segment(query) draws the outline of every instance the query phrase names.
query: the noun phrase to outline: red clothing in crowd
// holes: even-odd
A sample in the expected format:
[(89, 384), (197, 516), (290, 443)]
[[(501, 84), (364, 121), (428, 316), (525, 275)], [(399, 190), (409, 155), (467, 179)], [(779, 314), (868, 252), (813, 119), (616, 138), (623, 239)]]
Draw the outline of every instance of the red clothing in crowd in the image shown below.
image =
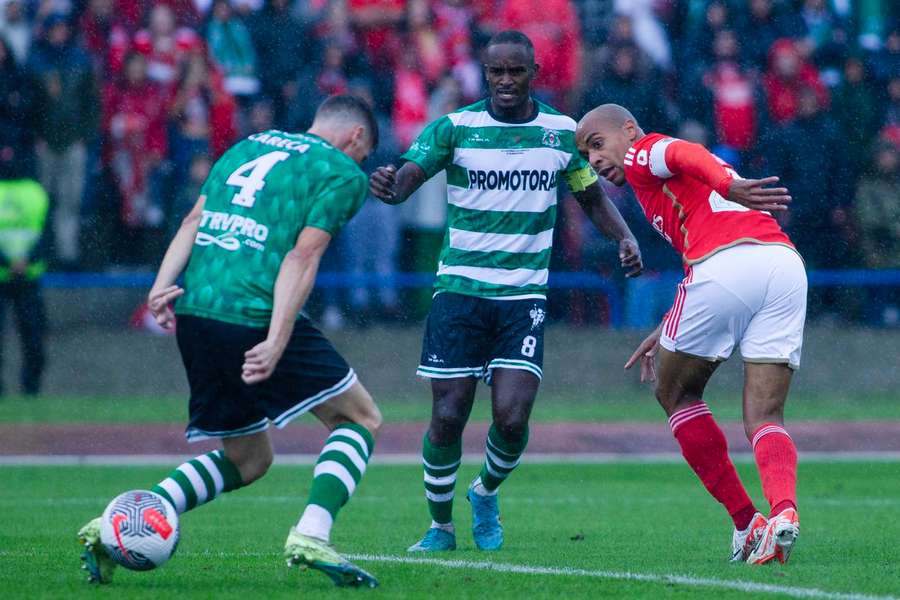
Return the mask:
[(404, 67), (399, 67), (395, 74), (395, 96), (393, 110), (394, 128), (397, 141), (401, 147), (408, 147), (421, 130), (428, 117), (428, 92), (425, 79), (419, 71)]
[(753, 79), (734, 62), (724, 61), (716, 64), (704, 75), (704, 83), (713, 93), (713, 109), (717, 135), (721, 143), (739, 150), (746, 150), (752, 147), (756, 139), (757, 131), (757, 118)]
[[(820, 80), (817, 70), (800, 56), (794, 41), (789, 39), (781, 39), (774, 43), (769, 52), (769, 69), (764, 77), (763, 83), (767, 98), (769, 111), (773, 121), (780, 123), (793, 120), (797, 114), (800, 91), (804, 88), (810, 88), (815, 91), (819, 101), (819, 106), (823, 108), (827, 107), (829, 103), (829, 95), (827, 90)], [(789, 76), (785, 76), (779, 73), (776, 67), (780, 59), (791, 59), (797, 61), (798, 65), (796, 72)]]
[(682, 256), (684, 263), (688, 265), (699, 262), (725, 248), (743, 243), (778, 244), (794, 247), (771, 214), (746, 208), (727, 199), (730, 183), (737, 175), (731, 167), (713, 155), (703, 146), (652, 132), (637, 140), (626, 154), (624, 171), (627, 181), (631, 185), (648, 221)]
[(502, 29), (511, 29), (520, 31), (530, 38), (535, 48), (536, 61), (541, 67), (535, 82), (536, 88), (550, 91), (556, 94), (563, 94), (571, 90), (577, 82), (580, 59), (580, 48), (581, 36), (576, 11), (570, 0), (507, 0), (501, 9), (500, 21)]
[(436, 2), (433, 7), (434, 17), (434, 28), (438, 35), (447, 61), (453, 66), (471, 59), (472, 51), (472, 43), (471, 36), (473, 13), (470, 7), (453, 5), (442, 2)]
[(168, 99), (162, 88), (153, 82), (148, 81), (137, 86), (108, 84), (104, 92), (104, 116), (103, 123), (104, 131), (116, 145), (124, 144), (160, 158), (167, 153), (166, 119)]
[(196, 139), (206, 137), (208, 141), (212, 159), (218, 159), (237, 139), (237, 102), (224, 88), (223, 77), (212, 62), (206, 59), (207, 77), (201, 86), (189, 87), (184, 81), (172, 93), (167, 103), (167, 110), (184, 137)]
[(134, 227), (143, 225), (147, 217), (148, 193), (148, 178), (150, 171), (166, 156), (167, 150), (166, 120), (168, 99), (160, 85), (149, 81), (137, 84), (109, 85), (104, 92), (104, 108), (103, 129), (107, 142), (104, 146), (105, 160), (110, 166), (122, 199), (122, 218), (125, 223)]
[(173, 35), (154, 39), (149, 30), (143, 29), (131, 36), (122, 28), (117, 28), (112, 31), (109, 49), (109, 70), (115, 74), (121, 74), (126, 55), (133, 50), (141, 53), (148, 59), (147, 74), (150, 79), (164, 86), (173, 85), (177, 80), (179, 69), (188, 53), (203, 50), (203, 41), (194, 29), (183, 27), (176, 30)]
[(150, 10), (154, 5), (165, 5), (170, 7), (178, 25), (194, 27), (199, 25), (200, 17), (193, 0), (114, 0), (114, 10), (118, 23), (124, 26), (130, 31), (134, 31), (141, 26)]
[(377, 67), (393, 67), (402, 47), (402, 43), (397, 27), (405, 14), (406, 8), (406, 0), (349, 0), (348, 5), (352, 22), (357, 23), (363, 47), (371, 63)]

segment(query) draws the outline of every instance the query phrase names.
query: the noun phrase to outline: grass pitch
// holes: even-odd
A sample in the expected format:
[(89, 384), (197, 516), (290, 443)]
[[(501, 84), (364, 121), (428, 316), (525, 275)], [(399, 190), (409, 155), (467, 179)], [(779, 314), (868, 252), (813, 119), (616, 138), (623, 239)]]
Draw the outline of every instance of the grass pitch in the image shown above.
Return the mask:
[[(684, 464), (529, 465), (525, 463), (501, 489), (501, 505), (506, 531), (506, 547), (491, 555), (474, 550), (469, 530), (470, 518), (463, 488), (478, 466), (464, 464), (457, 489), (456, 518), (460, 550), (424, 559), (474, 562), (406, 563), (405, 548), (416, 540), (428, 523), (418, 466), (373, 465), (338, 521), (333, 540), (340, 551), (377, 558), (358, 561), (381, 580), (380, 589), (338, 592), (322, 574), (287, 569), (279, 555), (288, 529), (302, 510), (311, 477), (311, 467), (277, 465), (262, 481), (182, 516), (181, 542), (175, 557), (158, 571), (139, 573), (119, 569), (112, 585), (101, 588), (85, 584), (74, 534), (82, 524), (99, 513), (109, 499), (125, 489), (148, 488), (168, 472), (168, 467), (3, 467), (0, 489), (0, 598), (313, 598), (317, 597), (416, 598), (714, 598), (802, 597), (844, 599), (900, 595), (900, 463), (802, 463), (800, 470), (801, 536), (790, 564), (756, 568), (727, 562), (732, 527), (723, 510), (709, 497)], [(762, 500), (754, 470), (746, 464), (739, 467), (755, 498)]]
[[(54, 397), (30, 398), (14, 397), (0, 399), (0, 423), (185, 423), (187, 416), (187, 397), (106, 397)], [(612, 393), (584, 394), (541, 392), (534, 407), (531, 422), (597, 421), (602, 422), (665, 422), (664, 414), (648, 388)], [(807, 393), (791, 394), (786, 407), (786, 417), (789, 422), (804, 420), (827, 421), (900, 420), (900, 394), (895, 392), (875, 393)], [(422, 384), (419, 395), (400, 397), (373, 392), (387, 422), (428, 422), (431, 409), (430, 391)], [(736, 421), (741, 419), (740, 392), (713, 391), (704, 398), (720, 421)], [(490, 401), (486, 387), (481, 385), (470, 421), (490, 421)]]

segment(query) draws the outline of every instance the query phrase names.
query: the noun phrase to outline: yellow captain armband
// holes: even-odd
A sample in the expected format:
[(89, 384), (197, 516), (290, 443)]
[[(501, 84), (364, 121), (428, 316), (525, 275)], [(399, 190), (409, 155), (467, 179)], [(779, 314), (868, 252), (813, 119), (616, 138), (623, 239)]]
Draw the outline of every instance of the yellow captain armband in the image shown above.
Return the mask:
[(582, 167), (573, 171), (563, 173), (563, 176), (572, 192), (576, 193), (584, 191), (590, 185), (599, 180), (595, 171), (588, 164)]

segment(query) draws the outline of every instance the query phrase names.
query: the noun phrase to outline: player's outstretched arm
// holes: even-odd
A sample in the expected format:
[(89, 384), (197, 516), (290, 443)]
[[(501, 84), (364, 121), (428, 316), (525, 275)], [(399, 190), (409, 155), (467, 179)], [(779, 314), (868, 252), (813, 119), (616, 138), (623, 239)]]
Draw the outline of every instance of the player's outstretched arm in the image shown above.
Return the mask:
[(190, 213), (184, 218), (180, 227), (168, 248), (159, 269), (153, 285), (148, 295), (148, 307), (159, 325), (167, 329), (171, 328), (174, 323), (174, 315), (169, 305), (172, 301), (183, 294), (184, 290), (175, 284), (176, 280), (187, 265), (200, 223), (205, 202), (205, 196), (200, 196)]
[(626, 271), (626, 277), (635, 277), (641, 274), (643, 267), (640, 249), (636, 239), (617, 208), (609, 198), (599, 183), (595, 181), (589, 185), (582, 191), (574, 194), (576, 199), (594, 225), (607, 237), (619, 243), (619, 256), (621, 265)]
[(321, 258), (331, 239), (331, 234), (315, 227), (305, 227), (301, 232), (294, 248), (286, 255), (281, 264), (274, 288), (273, 308), (267, 338), (245, 353), (245, 361), (242, 367), (242, 378), (245, 383), (252, 384), (263, 381), (271, 375), (282, 355), (291, 335), (298, 315), (313, 288)]
[(681, 140), (677, 140), (667, 145), (664, 156), (664, 169), (671, 174), (684, 173), (710, 186), (723, 197), (753, 210), (768, 211), (785, 211), (792, 200), (786, 187), (766, 187), (779, 182), (778, 177), (768, 177), (761, 179), (743, 179), (702, 145)]
[(399, 204), (403, 202), (425, 182), (426, 178), (425, 171), (415, 162), (410, 161), (403, 164), (399, 170), (393, 164), (377, 168), (370, 178), (370, 194), (388, 204)]

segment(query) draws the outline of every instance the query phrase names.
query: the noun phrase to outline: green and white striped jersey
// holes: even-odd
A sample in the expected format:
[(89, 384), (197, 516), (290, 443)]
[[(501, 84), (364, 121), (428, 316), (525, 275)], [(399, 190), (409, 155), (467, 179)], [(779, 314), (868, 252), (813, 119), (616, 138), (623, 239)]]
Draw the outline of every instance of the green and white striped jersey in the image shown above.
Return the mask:
[(577, 151), (574, 136), (576, 125), (574, 120), (535, 100), (535, 111), (527, 121), (515, 123), (501, 121), (491, 114), (490, 100), (483, 100), (437, 119), (425, 129), (402, 157), (419, 165), (429, 178), (446, 168), (448, 187), (448, 221), (437, 272), (436, 292), (445, 291), (474, 296), (498, 298), (545, 298), (557, 207), (557, 185), (561, 174), (572, 190), (578, 192), (597, 180), (597, 176)]

